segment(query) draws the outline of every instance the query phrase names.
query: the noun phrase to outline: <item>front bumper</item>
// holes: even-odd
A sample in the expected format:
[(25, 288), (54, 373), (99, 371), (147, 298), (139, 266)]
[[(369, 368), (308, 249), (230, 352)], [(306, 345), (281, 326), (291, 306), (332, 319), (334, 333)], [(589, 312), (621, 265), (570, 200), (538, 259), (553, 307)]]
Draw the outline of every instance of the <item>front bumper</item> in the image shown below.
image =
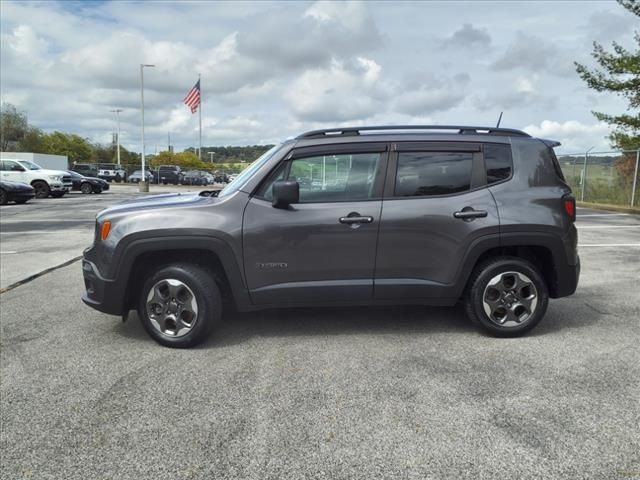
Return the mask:
[(68, 192), (72, 189), (73, 185), (71, 182), (67, 183), (57, 182), (49, 182), (49, 187), (52, 192)]
[(101, 312), (113, 315), (120, 315), (124, 312), (125, 297), (124, 286), (119, 282), (102, 277), (95, 264), (85, 258), (81, 261), (85, 287), (85, 291), (82, 297), (82, 301), (89, 306)]

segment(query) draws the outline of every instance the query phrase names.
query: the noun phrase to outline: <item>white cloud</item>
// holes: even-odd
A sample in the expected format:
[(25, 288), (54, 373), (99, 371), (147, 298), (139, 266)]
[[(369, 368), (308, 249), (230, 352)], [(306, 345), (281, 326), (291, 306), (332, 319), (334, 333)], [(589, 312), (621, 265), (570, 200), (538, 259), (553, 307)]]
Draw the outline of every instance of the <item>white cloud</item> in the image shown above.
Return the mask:
[(326, 69), (307, 70), (292, 85), (290, 90), (285, 95), (291, 110), (296, 117), (303, 120), (313, 120), (323, 122), (341, 122), (370, 117), (383, 107), (382, 101), (386, 94), (384, 85), (379, 83), (381, 68), (374, 60), (358, 57), (352, 66), (336, 60)]
[(585, 124), (575, 120), (571, 120), (563, 122), (548, 120), (544, 120), (538, 125), (528, 125), (523, 129), (532, 136), (556, 140), (562, 142), (562, 147), (559, 151), (570, 153), (577, 153), (584, 152), (593, 147), (597, 151), (610, 151), (609, 141), (604, 138), (612, 131), (607, 124), (599, 123)]
[(198, 119), (181, 102), (187, 91), (202, 73), (204, 144), (272, 142), (304, 130), (341, 123), (472, 123), (495, 118), (502, 109), (509, 126), (541, 128), (546, 120), (562, 125), (578, 122), (584, 129), (542, 131), (542, 135), (562, 137), (567, 145), (582, 148), (582, 143), (607, 145), (602, 127), (593, 129), (592, 109), (615, 113), (626, 107), (617, 98), (589, 93), (573, 70), (572, 60), (590, 62), (590, 40), (631, 42), (632, 17), (615, 4), (555, 5), (553, 14), (527, 2), (497, 10), (475, 3), (438, 5), (415, 2), (155, 2), (152, 7), (143, 2), (17, 2), (2, 0), (0, 70), (0, 97), (26, 111), (32, 123), (46, 130), (57, 129), (77, 133), (99, 142), (109, 138), (116, 123), (110, 108), (121, 107), (122, 135), (128, 149), (139, 149), (140, 114), (139, 63), (155, 63), (155, 69), (145, 70), (146, 130), (150, 145), (165, 144), (168, 130), (178, 149), (194, 145)]

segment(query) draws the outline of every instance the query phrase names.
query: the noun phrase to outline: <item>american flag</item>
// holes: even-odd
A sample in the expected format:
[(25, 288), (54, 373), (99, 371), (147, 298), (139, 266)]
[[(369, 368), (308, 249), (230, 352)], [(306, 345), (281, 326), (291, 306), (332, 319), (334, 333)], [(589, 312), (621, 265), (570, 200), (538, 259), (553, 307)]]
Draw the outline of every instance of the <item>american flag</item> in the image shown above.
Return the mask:
[(188, 93), (185, 97), (183, 101), (191, 110), (192, 113), (195, 113), (197, 111), (200, 104), (200, 79)]

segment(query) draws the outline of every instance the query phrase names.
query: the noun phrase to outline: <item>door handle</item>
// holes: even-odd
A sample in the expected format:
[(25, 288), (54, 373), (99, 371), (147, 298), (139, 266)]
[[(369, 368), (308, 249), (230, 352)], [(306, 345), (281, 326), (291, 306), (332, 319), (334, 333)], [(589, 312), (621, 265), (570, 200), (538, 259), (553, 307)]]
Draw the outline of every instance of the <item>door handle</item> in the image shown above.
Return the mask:
[(373, 216), (361, 216), (358, 214), (354, 215), (349, 213), (349, 216), (339, 218), (339, 222), (343, 224), (351, 225), (358, 224), (368, 224), (373, 222)]
[(460, 211), (454, 212), (453, 216), (456, 218), (469, 221), (478, 218), (484, 218), (488, 216), (488, 212), (483, 210), (475, 210), (469, 207), (466, 207)]

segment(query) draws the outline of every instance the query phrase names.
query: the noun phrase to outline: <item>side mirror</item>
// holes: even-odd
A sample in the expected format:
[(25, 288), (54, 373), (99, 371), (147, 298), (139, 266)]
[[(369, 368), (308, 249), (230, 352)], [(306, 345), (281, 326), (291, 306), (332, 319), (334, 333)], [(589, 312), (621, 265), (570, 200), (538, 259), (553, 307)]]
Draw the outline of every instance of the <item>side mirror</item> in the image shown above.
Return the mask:
[(272, 187), (272, 196), (273, 198), (272, 203), (273, 207), (278, 208), (285, 209), (289, 207), (289, 205), (294, 204), (299, 202), (299, 186), (298, 182), (289, 180), (279, 180), (274, 183)]

